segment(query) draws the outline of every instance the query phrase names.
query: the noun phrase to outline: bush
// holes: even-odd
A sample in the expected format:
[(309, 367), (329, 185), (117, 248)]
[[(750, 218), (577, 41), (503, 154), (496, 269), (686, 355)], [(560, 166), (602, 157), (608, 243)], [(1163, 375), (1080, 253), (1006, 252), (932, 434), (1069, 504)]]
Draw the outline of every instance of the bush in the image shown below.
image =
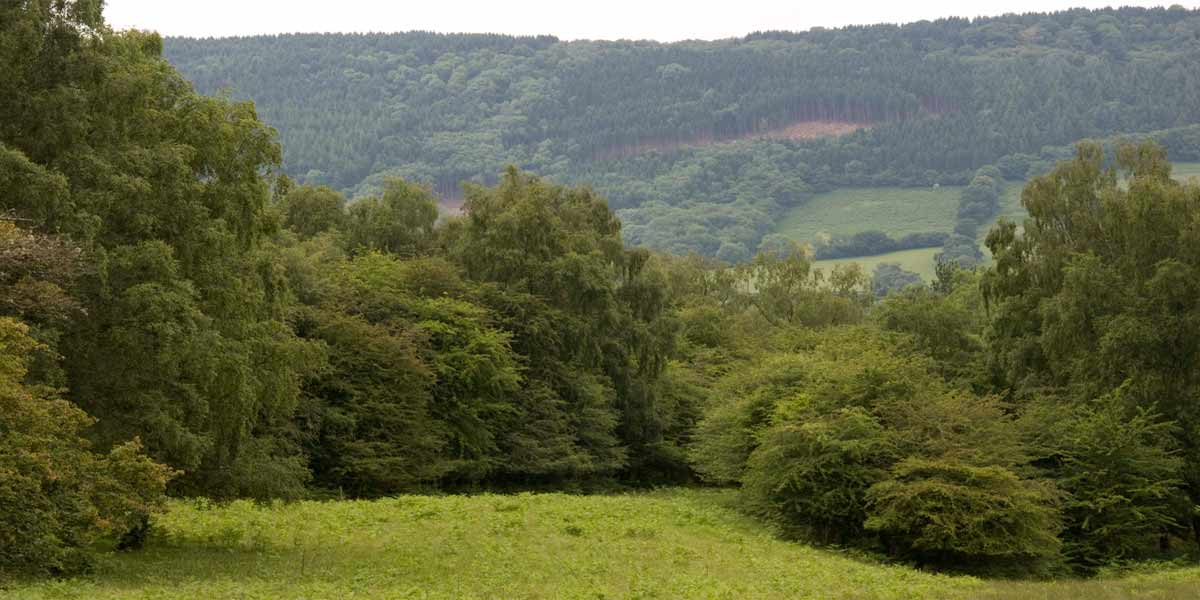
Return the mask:
[(1035, 444), (1043, 449), (1049, 472), (1067, 494), (1063, 507), (1065, 526), (1063, 537), (1065, 554), (1072, 563), (1086, 570), (1146, 556), (1152, 550), (1158, 535), (1180, 528), (1179, 518), (1187, 515), (1177, 507), (1190, 505), (1182, 491), (1181, 469), (1186, 465), (1176, 452), (1170, 432), (1174, 425), (1144, 409), (1130, 409), (1123, 401), (1119, 390), (1092, 403), (1074, 407), (1056, 407), (1030, 411), (1025, 423), (1039, 433)]
[(893, 553), (928, 564), (968, 567), (978, 565), (994, 571), (1006, 565), (1023, 566), (1056, 558), (1061, 544), (1056, 536), (1061, 527), (1057, 507), (1058, 492), (1050, 483), (1022, 479), (1012, 471), (1001, 466), (975, 466), (954, 460), (930, 460), (910, 458), (894, 465), (888, 479), (871, 487), (866, 496), (869, 507), (865, 529), (879, 532)]
[(93, 420), (72, 404), (53, 396), (48, 391), (23, 385), (27, 357), (37, 346), (28, 336), (26, 326), (10, 318), (0, 317), (0, 574), (20, 572), (64, 575), (86, 570), (90, 563), (89, 546), (99, 538), (120, 534), (140, 524), (145, 515), (159, 507), (171, 470), (146, 458), (136, 440), (116, 447), (106, 455), (94, 454), (80, 434)]
[(746, 497), (753, 511), (779, 526), (790, 535), (806, 535), (820, 542), (842, 544), (860, 537), (865, 519), (865, 496), (868, 489), (886, 476), (886, 467), (894, 459), (886, 432), (877, 419), (861, 408), (851, 407), (806, 422), (782, 424), (768, 430), (760, 447), (750, 456), (744, 486)]

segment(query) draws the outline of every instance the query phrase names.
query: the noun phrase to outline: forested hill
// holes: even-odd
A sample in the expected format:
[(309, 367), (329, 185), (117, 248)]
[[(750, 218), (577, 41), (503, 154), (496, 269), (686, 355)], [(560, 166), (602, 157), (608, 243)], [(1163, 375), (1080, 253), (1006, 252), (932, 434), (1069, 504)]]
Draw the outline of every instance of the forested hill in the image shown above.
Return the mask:
[[(816, 30), (800, 33), (767, 32), (715, 42), (564, 42), (555, 38), (432, 34), (292, 35), (223, 39), (166, 39), (165, 54), (204, 94), (227, 90), (236, 98), (253, 99), (265, 121), (280, 130), (286, 170), (303, 182), (325, 184), (354, 193), (378, 189), (386, 175), (432, 183), (443, 197), (454, 198), (463, 179), (490, 183), (510, 163), (565, 183), (590, 183), (607, 196), (626, 224), (626, 241), (672, 251), (694, 250), (735, 260), (754, 251), (773, 220), (814, 191), (843, 185), (965, 183), (976, 169), (1009, 155), (1005, 177), (1021, 178), (1044, 146), (1067, 144), (1081, 138), (1176, 128), (1200, 123), (1200, 12), (1176, 7), (1168, 9), (1106, 9)], [(787, 139), (787, 127), (817, 122), (851, 134), (817, 139)]]

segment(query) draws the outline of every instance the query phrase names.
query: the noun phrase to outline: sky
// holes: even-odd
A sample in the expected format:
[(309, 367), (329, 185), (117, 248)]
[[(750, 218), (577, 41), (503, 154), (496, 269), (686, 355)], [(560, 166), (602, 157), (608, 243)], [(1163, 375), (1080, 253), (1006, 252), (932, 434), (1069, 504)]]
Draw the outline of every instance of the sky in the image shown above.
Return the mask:
[[(816, 26), (833, 27), (856, 24), (899, 23), (950, 16), (974, 17), (1027, 12), (1045, 12), (1081, 6), (1099, 8), (1115, 3), (1083, 0), (983, 0), (967, 2), (960, 0), (826, 0), (822, 1), (780, 0), (472, 0), (204, 0), (107, 0), (106, 21), (116, 29), (135, 28), (153, 30), (167, 36), (213, 37), (300, 32), (391, 32), (415, 30), (480, 33), (484, 32), (520, 35), (549, 34), (564, 39), (650, 39), (666, 41), (736, 37), (758, 30), (806, 30)], [(1126, 0), (1118, 5), (1157, 6), (1165, 3)], [(1200, 1), (1167, 2), (1196, 8)]]

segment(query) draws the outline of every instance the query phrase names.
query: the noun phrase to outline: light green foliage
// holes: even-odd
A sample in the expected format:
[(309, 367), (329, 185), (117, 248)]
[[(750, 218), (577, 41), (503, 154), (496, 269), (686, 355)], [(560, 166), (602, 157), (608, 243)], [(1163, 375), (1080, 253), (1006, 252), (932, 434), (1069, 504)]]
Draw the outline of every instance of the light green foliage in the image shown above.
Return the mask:
[(105, 555), (91, 577), (23, 584), (0, 590), (4, 600), (164, 600), (220, 597), (337, 599), (351, 594), (360, 598), (584, 598), (829, 599), (1062, 600), (1082, 598), (1117, 600), (1142, 597), (1189, 600), (1200, 586), (1200, 569), (1165, 565), (1148, 572), (1117, 573), (1095, 580), (985, 581), (971, 577), (938, 575), (778, 540), (769, 530), (731, 508), (733, 491), (667, 489), (651, 493), (613, 496), (532, 495), (404, 496), (373, 501), (311, 502), (264, 506), (242, 501), (219, 507), (202, 501), (174, 501), (166, 514), (156, 518), (149, 552)]
[(405, 256), (413, 256), (427, 250), (433, 238), (433, 227), (438, 218), (437, 202), (429, 190), (418, 185), (397, 179), (387, 181), (382, 195), (359, 199), (350, 206), (346, 220), (347, 246), (353, 251), (377, 250)]
[(65, 575), (84, 570), (90, 565), (90, 545), (101, 537), (119, 535), (138, 522), (140, 516), (159, 508), (171, 470), (146, 458), (137, 440), (116, 446), (105, 455), (92, 453), (82, 433), (94, 421), (76, 406), (56, 396), (52, 390), (23, 384), (29, 357), (38, 346), (27, 334), (28, 328), (10, 317), (0, 317), (0, 582), (13, 573)]
[(893, 252), (874, 256), (818, 260), (814, 262), (814, 266), (827, 271), (842, 265), (858, 265), (865, 273), (871, 273), (881, 264), (891, 263), (898, 264), (903, 270), (917, 273), (926, 282), (932, 281), (935, 276), (935, 256), (940, 252), (942, 248), (922, 248)]
[(909, 234), (950, 231), (954, 227), (959, 195), (963, 188), (956, 186), (926, 187), (915, 188), (886, 187), (864, 188), (844, 188), (814, 196), (804, 204), (789, 210), (774, 230), (802, 243), (816, 244), (836, 235), (847, 235), (870, 230), (881, 231), (896, 239)]
[(881, 533), (887, 543), (908, 545), (903, 554), (921, 557), (923, 562), (952, 564), (961, 569), (986, 569), (995, 572), (1009, 564), (1056, 558), (1061, 544), (1056, 535), (1060, 527), (1057, 506), (1058, 491), (1052, 484), (1021, 479), (1016, 473), (1002, 466), (977, 466), (953, 460), (931, 460), (908, 458), (892, 467), (889, 479), (873, 485), (866, 496), (871, 511), (864, 527)]

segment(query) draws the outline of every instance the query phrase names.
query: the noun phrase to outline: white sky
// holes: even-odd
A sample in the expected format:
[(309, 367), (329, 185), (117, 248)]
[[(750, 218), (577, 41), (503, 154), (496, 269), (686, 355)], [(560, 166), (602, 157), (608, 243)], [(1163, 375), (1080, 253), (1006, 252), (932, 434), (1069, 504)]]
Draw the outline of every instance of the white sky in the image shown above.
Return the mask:
[[(552, 34), (564, 39), (653, 39), (663, 41), (735, 37), (757, 30), (805, 30), (816, 26), (833, 27), (853, 24), (898, 23), (950, 16), (972, 17), (1017, 12), (1045, 12), (1080, 6), (1095, 8), (1112, 5), (1157, 6), (1165, 2), (1062, 0), (986, 0), (967, 2), (960, 0), (827, 0), (818, 2), (795, 0), (399, 0), (107, 0), (106, 21), (116, 29), (136, 28), (154, 30), (168, 36), (216, 37), (295, 32), (345, 32), (430, 30), (441, 32), (488, 32), (512, 34)], [(1200, 5), (1197, 0), (1172, 1), (1190, 8)]]

